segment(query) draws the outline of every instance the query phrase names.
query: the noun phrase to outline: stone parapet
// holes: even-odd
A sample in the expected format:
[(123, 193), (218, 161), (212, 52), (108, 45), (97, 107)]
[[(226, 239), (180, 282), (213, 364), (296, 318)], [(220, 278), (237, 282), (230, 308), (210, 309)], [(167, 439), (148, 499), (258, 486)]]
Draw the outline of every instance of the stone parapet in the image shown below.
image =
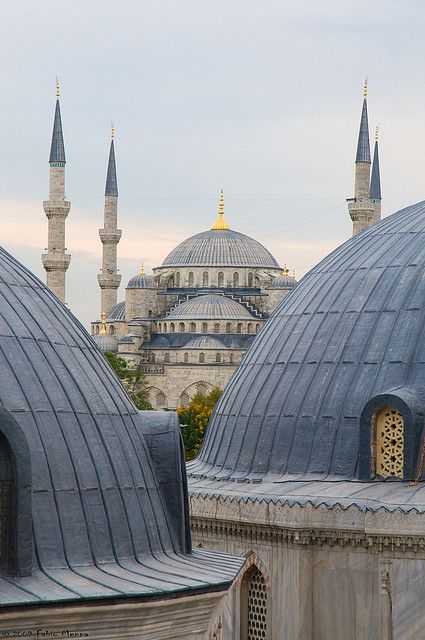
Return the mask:
[(56, 254), (48, 253), (46, 254), (42, 254), (42, 262), (44, 267), (46, 271), (65, 271), (68, 269), (71, 259), (71, 255), (64, 253)]
[(122, 235), (122, 230), (118, 229), (114, 230), (108, 230), (103, 228), (99, 230), (99, 236), (103, 244), (118, 244)]
[(68, 215), (70, 210), (71, 204), (69, 201), (63, 200), (56, 201), (54, 200), (43, 201), (43, 207), (47, 217), (50, 218), (55, 216), (60, 217), (66, 218)]
[(101, 289), (116, 289), (119, 287), (121, 280), (121, 275), (116, 274), (104, 276), (105, 275), (98, 274), (97, 279), (98, 277), (98, 282)]

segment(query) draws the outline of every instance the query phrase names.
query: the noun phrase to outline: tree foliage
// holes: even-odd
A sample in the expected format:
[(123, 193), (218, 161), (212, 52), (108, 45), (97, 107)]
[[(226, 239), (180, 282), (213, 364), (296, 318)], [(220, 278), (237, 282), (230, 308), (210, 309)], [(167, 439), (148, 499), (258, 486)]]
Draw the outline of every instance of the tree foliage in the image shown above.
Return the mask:
[(125, 359), (111, 352), (107, 352), (104, 354), (110, 365), (123, 383), (137, 408), (141, 410), (149, 410), (154, 409), (149, 401), (148, 391), (148, 387), (145, 375), (141, 370), (133, 367), (130, 367)]
[(209, 420), (214, 409), (215, 405), (221, 394), (220, 388), (214, 388), (207, 396), (199, 391), (193, 396), (187, 407), (182, 406), (177, 409), (180, 424), (184, 443), (186, 460), (191, 460), (197, 456), (201, 447)]

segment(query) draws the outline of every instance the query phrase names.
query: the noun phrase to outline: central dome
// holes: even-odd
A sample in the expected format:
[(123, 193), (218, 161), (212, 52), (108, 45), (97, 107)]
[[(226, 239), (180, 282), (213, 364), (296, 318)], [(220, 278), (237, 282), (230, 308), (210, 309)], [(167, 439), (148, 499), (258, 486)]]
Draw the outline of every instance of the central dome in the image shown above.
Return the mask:
[(266, 268), (278, 269), (279, 265), (273, 256), (266, 248), (253, 238), (232, 230), (209, 230), (190, 237), (181, 243), (169, 253), (162, 264), (162, 267), (233, 267)]

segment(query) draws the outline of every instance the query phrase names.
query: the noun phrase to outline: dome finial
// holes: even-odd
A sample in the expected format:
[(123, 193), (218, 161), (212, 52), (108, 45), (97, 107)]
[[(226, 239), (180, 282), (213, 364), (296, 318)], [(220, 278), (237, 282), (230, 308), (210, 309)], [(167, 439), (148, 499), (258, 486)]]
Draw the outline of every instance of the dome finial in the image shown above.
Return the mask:
[(285, 262), (284, 266), (283, 273), (286, 277), (289, 273), (289, 271)]
[(104, 310), (101, 314), (101, 327), (100, 334), (103, 335), (107, 334), (106, 323), (106, 313)]
[(364, 82), (363, 89), (363, 94), (365, 100), (367, 97), (367, 93), (368, 79), (366, 75)]
[(115, 137), (115, 126), (113, 120), (111, 120), (111, 139), (113, 140)]
[(211, 230), (226, 230), (230, 229), (229, 224), (223, 219), (224, 213), (224, 203), (223, 188), (220, 191), (219, 207), (218, 214), (219, 214), (217, 219), (213, 225)]
[(378, 141), (379, 135), (379, 123), (377, 123), (375, 131), (375, 140)]
[(59, 80), (56, 76), (56, 99), (59, 100), (60, 96), (60, 85)]
[(145, 272), (144, 263), (141, 264), (140, 275), (145, 275)]

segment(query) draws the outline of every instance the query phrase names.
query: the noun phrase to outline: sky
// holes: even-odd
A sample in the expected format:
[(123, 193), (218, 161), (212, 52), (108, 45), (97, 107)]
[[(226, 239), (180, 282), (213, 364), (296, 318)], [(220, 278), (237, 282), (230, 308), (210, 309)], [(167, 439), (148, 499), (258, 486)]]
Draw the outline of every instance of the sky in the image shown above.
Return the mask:
[(234, 229), (255, 237), (299, 278), (352, 233), (345, 199), (353, 195), (355, 153), (361, 108), (363, 80), (367, 75), (370, 128), (379, 121), (383, 216), (424, 198), (425, 85), (423, 77), (425, 10), (422, 0), (188, 0), (54, 1), (0, 0), (1, 109), (0, 204), (1, 244), (44, 281), (41, 254), (47, 243), (47, 221), (41, 204), (48, 196), (48, 161), (55, 97), (55, 77), (60, 79), (62, 117), (67, 158), (65, 192), (72, 205), (66, 226), (67, 247), (72, 257), (66, 284), (67, 305), (86, 327), (100, 316), (100, 292), (97, 282), (102, 250), (97, 230), (103, 225), (103, 197), (112, 118), (115, 122), (119, 201), (119, 226), (124, 231), (118, 249), (121, 284), (118, 300), (124, 299), (125, 284), (144, 262), (147, 272), (160, 265), (169, 251), (186, 237), (210, 228), (217, 215), (219, 189), (224, 188), (226, 218)]

